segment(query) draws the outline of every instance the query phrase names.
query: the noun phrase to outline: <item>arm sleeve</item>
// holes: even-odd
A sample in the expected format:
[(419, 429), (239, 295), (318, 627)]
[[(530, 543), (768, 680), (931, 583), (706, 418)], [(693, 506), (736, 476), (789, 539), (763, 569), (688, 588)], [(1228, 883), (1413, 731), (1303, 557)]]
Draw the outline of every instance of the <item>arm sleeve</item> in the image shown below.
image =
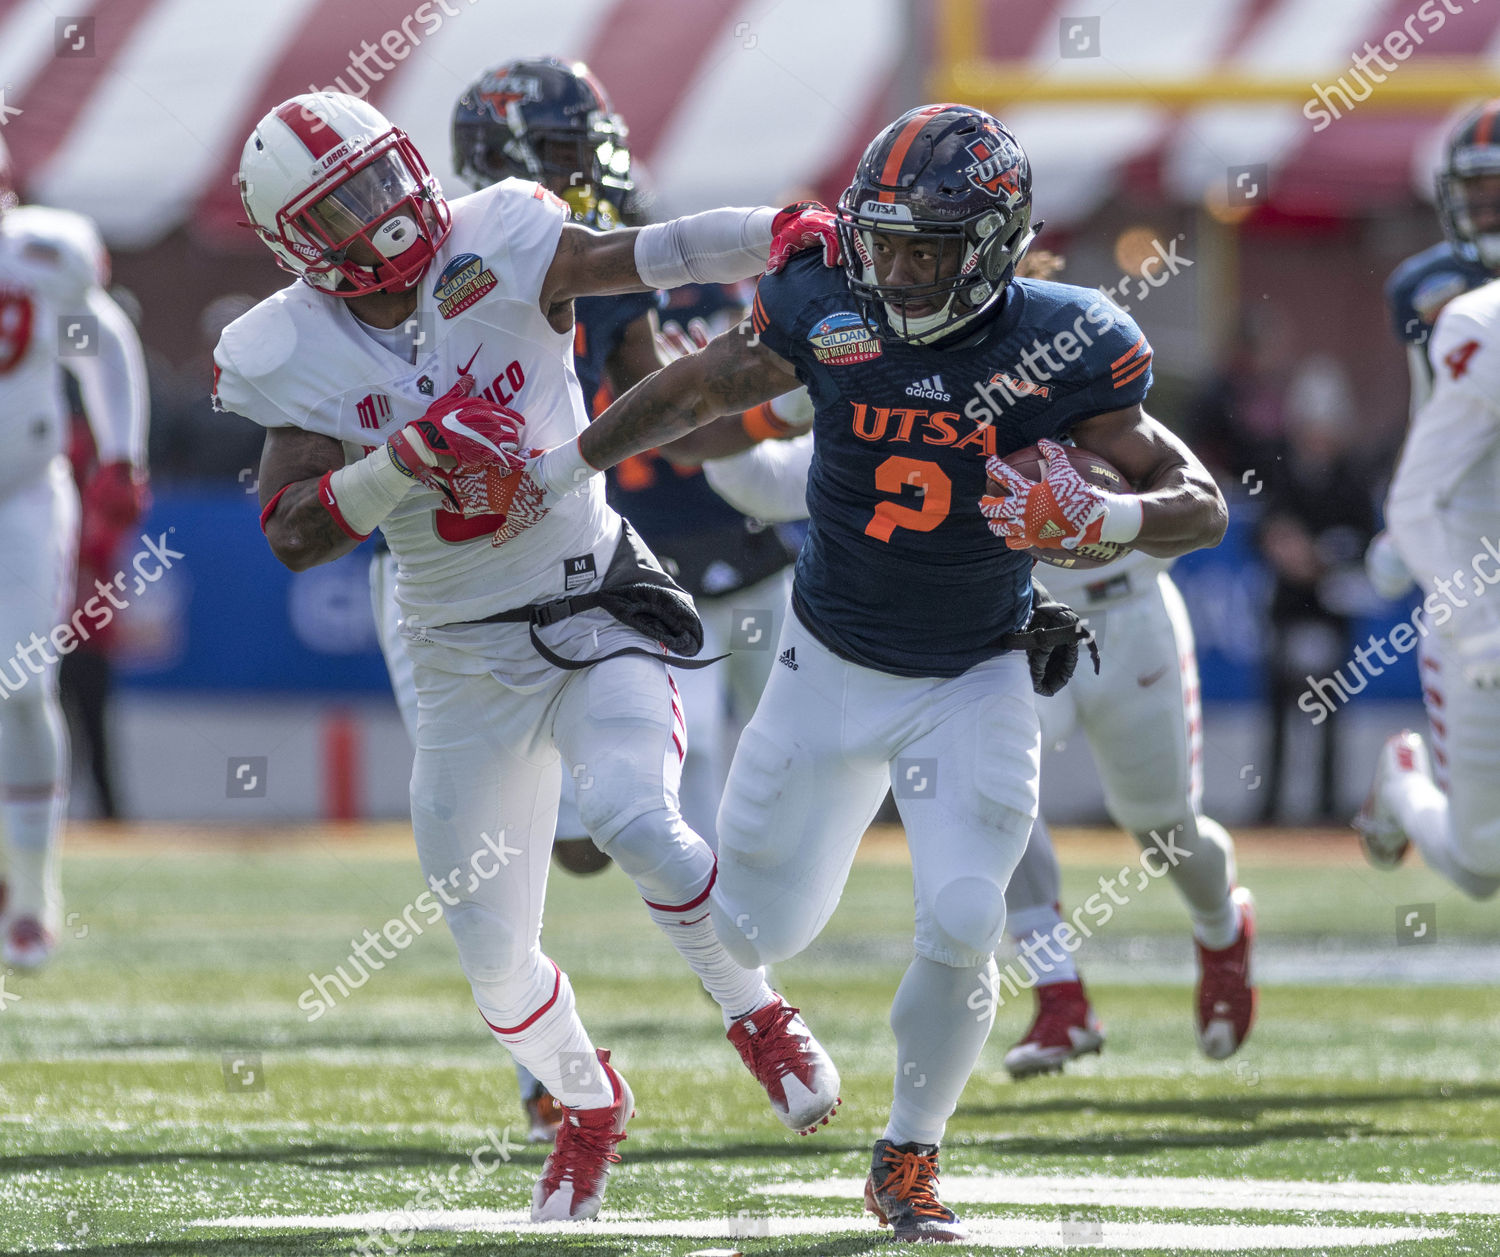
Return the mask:
[(148, 389), (143, 353), (135, 328), (122, 308), (99, 287), (92, 287), (85, 298), (86, 312), (97, 320), (98, 354), (71, 357), (67, 364), (77, 380), (101, 464), (125, 461), (140, 468), (145, 466), (148, 417)]
[(812, 455), (813, 435), (809, 433), (791, 440), (762, 442), (739, 454), (706, 462), (702, 465), (706, 480), (719, 496), (742, 513), (770, 523), (785, 522), (807, 518), (806, 487)]
[(766, 207), (750, 209), (726, 207), (643, 227), (635, 241), (635, 263), (642, 282), (657, 288), (671, 288), (690, 283), (730, 283), (760, 274), (765, 270), (772, 240), (772, 224), (778, 211)]

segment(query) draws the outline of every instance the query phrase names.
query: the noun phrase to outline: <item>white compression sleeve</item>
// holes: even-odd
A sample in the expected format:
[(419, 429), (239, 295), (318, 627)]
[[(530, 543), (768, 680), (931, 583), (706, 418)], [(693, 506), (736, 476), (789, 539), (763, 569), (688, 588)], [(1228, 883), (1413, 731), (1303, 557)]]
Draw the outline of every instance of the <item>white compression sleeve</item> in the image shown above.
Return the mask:
[(812, 433), (792, 439), (764, 441), (737, 455), (706, 461), (702, 468), (708, 484), (728, 503), (744, 514), (769, 523), (807, 518), (806, 495), (807, 476), (812, 454)]
[(764, 207), (752, 209), (736, 208), (717, 209), (648, 226), (636, 237), (634, 254), (638, 274), (643, 282), (657, 288), (671, 288), (690, 283), (729, 283), (760, 274), (766, 267), (772, 236), (772, 223), (778, 211)]

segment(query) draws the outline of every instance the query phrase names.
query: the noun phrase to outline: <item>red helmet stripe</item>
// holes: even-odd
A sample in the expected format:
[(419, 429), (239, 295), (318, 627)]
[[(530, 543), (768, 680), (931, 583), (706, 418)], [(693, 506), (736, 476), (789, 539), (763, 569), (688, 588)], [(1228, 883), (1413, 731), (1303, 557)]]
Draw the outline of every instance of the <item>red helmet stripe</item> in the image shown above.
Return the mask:
[[(881, 172), (880, 183), (888, 185), (897, 185), (902, 164), (915, 138), (930, 118), (950, 107), (947, 103), (930, 106), (918, 112), (898, 134)], [(889, 203), (894, 200), (894, 192), (882, 191), (878, 195), (878, 201)]]
[(314, 158), (322, 158), (344, 141), (331, 125), (317, 118), (294, 100), (289, 100), (276, 109), (276, 116), (286, 124), (309, 151)]

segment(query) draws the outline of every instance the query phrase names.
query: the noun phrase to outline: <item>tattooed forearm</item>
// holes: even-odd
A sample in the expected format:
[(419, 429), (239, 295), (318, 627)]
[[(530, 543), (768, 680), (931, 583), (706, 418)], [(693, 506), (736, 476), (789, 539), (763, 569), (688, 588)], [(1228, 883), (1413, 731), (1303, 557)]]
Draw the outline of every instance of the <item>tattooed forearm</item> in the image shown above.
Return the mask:
[(293, 428), (268, 429), (260, 467), (259, 490), (263, 510), (280, 493), (275, 509), (265, 522), (265, 532), (273, 553), (286, 566), (297, 572), (337, 558), (351, 551), (358, 543), (341, 530), (319, 498), (318, 485), (323, 474), (344, 465), (343, 445), (333, 438)]
[(673, 441), (720, 415), (738, 412), (795, 388), (796, 376), (787, 362), (736, 329), (719, 336), (701, 351), (675, 361), (634, 387), (607, 409), (580, 437), (580, 450), (591, 465), (602, 470), (632, 456)]
[(266, 524), (266, 534), (273, 552), (282, 563), (293, 571), (300, 571), (339, 558), (353, 550), (359, 543), (339, 528), (332, 515), (319, 499), (319, 479), (308, 479), (289, 485), (277, 504), (276, 510)]

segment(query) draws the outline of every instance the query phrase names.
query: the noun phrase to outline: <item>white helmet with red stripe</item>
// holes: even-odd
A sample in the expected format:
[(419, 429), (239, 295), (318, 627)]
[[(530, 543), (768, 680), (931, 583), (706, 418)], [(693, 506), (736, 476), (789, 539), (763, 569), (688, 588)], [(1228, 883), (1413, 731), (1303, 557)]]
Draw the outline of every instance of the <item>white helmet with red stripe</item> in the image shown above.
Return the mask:
[(440, 187), (406, 134), (365, 101), (343, 93), (321, 92), (296, 96), (276, 107), (258, 124), (244, 146), (238, 175), (241, 197), (251, 226), (285, 267), (322, 291), (345, 298), (381, 291), (403, 291), (418, 283), (450, 229), (451, 216)]

